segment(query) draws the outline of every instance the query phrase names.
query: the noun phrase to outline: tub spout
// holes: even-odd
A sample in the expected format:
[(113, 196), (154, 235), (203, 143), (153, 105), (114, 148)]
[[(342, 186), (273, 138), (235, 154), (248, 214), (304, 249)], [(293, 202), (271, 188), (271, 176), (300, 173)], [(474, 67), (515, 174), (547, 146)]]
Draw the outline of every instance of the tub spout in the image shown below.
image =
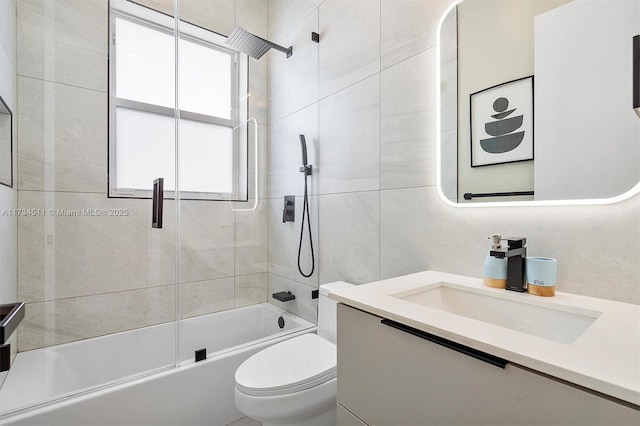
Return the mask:
[(281, 302), (285, 302), (290, 301), (295, 299), (295, 295), (294, 295), (289, 291), (283, 291), (281, 292), (273, 293), (272, 296), (275, 299)]

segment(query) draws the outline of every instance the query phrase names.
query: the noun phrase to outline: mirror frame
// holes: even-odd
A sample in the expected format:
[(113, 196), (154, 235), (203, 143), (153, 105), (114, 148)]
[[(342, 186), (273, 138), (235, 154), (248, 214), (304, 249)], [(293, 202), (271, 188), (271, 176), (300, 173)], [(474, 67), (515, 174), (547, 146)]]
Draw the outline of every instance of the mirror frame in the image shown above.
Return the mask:
[(442, 133), (441, 122), (442, 116), (441, 109), (442, 105), (441, 92), (441, 32), (445, 19), (463, 0), (454, 0), (444, 12), (439, 20), (436, 31), (436, 58), (435, 60), (436, 90), (436, 181), (437, 191), (441, 199), (449, 206), (460, 208), (487, 207), (517, 207), (550, 206), (593, 205), (602, 205), (611, 204), (623, 201), (632, 197), (640, 192), (640, 181), (633, 187), (627, 191), (617, 196), (608, 198), (598, 199), (545, 200), (531, 201), (510, 201), (488, 202), (466, 203), (454, 203), (446, 197), (442, 189), (442, 159), (441, 155), (442, 147)]
[[(0, 95), (0, 101), (2, 105), (8, 113), (10, 121), (10, 136), (9, 134), (10, 140), (9, 148), (10, 160), (10, 178), (9, 183), (4, 182), (0, 180), (0, 185), (10, 188), (14, 189), (14, 158), (13, 154), (14, 154), (13, 150), (14, 146), (13, 139), (13, 115), (12, 111)], [(0, 112), (0, 114), (5, 114), (3, 113)]]

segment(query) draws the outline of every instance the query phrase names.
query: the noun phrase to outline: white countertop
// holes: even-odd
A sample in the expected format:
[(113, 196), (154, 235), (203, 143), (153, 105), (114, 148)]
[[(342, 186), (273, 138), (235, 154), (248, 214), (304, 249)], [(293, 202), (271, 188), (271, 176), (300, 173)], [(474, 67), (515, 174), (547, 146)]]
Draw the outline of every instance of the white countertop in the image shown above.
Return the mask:
[[(631, 304), (558, 292), (555, 297), (547, 298), (486, 287), (480, 279), (432, 271), (413, 274), (330, 292), (330, 298), (381, 317), (390, 319), (505, 359), (511, 362), (640, 406), (640, 306)], [(496, 297), (559, 310), (570, 311), (589, 310), (602, 313), (573, 343), (563, 343), (432, 308), (390, 296), (438, 282), (452, 283)]]

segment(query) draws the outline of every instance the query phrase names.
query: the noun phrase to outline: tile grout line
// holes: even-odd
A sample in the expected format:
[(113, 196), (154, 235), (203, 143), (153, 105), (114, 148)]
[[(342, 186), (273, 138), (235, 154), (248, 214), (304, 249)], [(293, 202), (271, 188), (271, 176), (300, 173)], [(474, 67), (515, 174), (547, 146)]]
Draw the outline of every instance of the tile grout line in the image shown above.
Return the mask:
[(48, 83), (82, 90), (86, 90), (106, 95), (108, 94), (108, 90), (100, 90), (82, 86), (57, 81), (44, 78), (37, 77), (21, 74), (16, 73), (16, 77), (27, 79), (40, 81), (44, 83)]
[[(269, 251), (271, 228), (269, 219), (270, 207), (270, 203), (268, 198), (269, 184), (270, 157), (271, 151), (271, 134), (272, 124), (270, 121), (269, 110), (268, 106), (271, 95), (269, 56), (267, 54), (266, 75), (266, 89), (267, 97), (266, 101), (267, 105), (266, 110), (266, 144), (267, 144), (265, 153), (266, 157), (265, 184), (264, 192), (265, 196), (265, 200), (264, 207), (266, 211), (266, 276), (266, 283), (265, 294), (266, 302), (269, 302), (269, 290), (270, 280), (269, 275), (270, 255)], [(268, 39), (270, 36), (270, 9), (269, 0), (265, 0), (266, 4), (266, 33)]]
[[(237, 308), (236, 293), (236, 250), (237, 228), (238, 216), (238, 212), (233, 209), (233, 204), (230, 205), (233, 213), (233, 279), (232, 292), (233, 308)], [(234, 10), (233, 15), (234, 27), (238, 27), (238, 13), (237, 0), (234, 0), (233, 7)], [(247, 65), (249, 68), (247, 71), (247, 91), (251, 92), (251, 84), (249, 77), (251, 73), (250, 68), (250, 64), (248, 61)], [(247, 115), (250, 116), (250, 101), (247, 101)], [(257, 142), (257, 137), (259, 133), (259, 124), (255, 127), (256, 137), (256, 144)], [(250, 148), (250, 143), (248, 140), (247, 147), (247, 157), (249, 157)], [(249, 184), (247, 187), (247, 199), (249, 199), (250, 191)], [(249, 132), (247, 132), (247, 139), (250, 139)], [(249, 173), (247, 169), (247, 181), (249, 178)], [(258, 164), (258, 158), (255, 158), (256, 164)], [(257, 189), (256, 187), (256, 198), (258, 198)], [(257, 146), (255, 151), (259, 152)], [(248, 164), (246, 168), (250, 168)], [(256, 178), (259, 179), (258, 175)]]
[(381, 213), (382, 209), (382, 199), (381, 195), (383, 174), (382, 176), (382, 137), (383, 133), (382, 122), (382, 98), (383, 100), (382, 91), (382, 11), (382, 2), (385, 0), (379, 0), (379, 38), (378, 42), (379, 50), (379, 99), (378, 97), (379, 107), (379, 178), (377, 195), (378, 193), (378, 264), (377, 278), (380, 279), (381, 261), (381, 241), (382, 217)]
[[(318, 148), (316, 162), (319, 162), (321, 156), (320, 151), (322, 147), (320, 136), (320, 86), (320, 66), (321, 62), (320, 43), (318, 43), (317, 52), (317, 61), (318, 65), (317, 76), (317, 99), (315, 103), (317, 105), (316, 110), (316, 132), (318, 139)], [(321, 238), (321, 225), (320, 208), (321, 200), (318, 195), (317, 204), (317, 209), (316, 213), (317, 217), (317, 236), (316, 247), (317, 257), (316, 255), (317, 263), (317, 280), (316, 289), (319, 289), (321, 282), (321, 262), (322, 260), (320, 256)], [(317, 7), (317, 29), (319, 35), (320, 33), (320, 27), (321, 17), (320, 4)], [(316, 306), (316, 324), (318, 321), (318, 309)], [(316, 187), (320, 187), (319, 178)], [(312, 194), (309, 194), (309, 198), (311, 198)]]
[[(380, 72), (375, 72), (354, 82), (342, 88), (323, 97), (318, 94), (318, 100), (307, 105), (301, 107), (269, 123), (270, 124), (274, 124), (287, 118), (303, 110), (321, 102), (350, 88), (364, 82), (365, 81), (380, 74)], [(320, 78), (318, 78), (318, 93), (320, 84), (319, 85)]]

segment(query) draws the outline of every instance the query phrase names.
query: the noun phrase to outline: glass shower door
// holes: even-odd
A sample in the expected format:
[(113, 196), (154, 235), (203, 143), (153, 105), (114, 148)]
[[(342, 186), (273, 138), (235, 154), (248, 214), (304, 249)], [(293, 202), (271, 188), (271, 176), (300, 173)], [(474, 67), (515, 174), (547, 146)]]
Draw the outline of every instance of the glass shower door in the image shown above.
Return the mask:
[(179, 362), (194, 362), (194, 350), (205, 349), (208, 356), (248, 342), (241, 330), (242, 325), (233, 312), (243, 307), (267, 302), (267, 217), (265, 181), (266, 177), (266, 57), (261, 61), (254, 61), (227, 44), (227, 36), (239, 22), (266, 37), (267, 17), (266, 2), (261, 1), (235, 4), (221, 1), (202, 2), (183, 0), (179, 2), (179, 96), (180, 112), (178, 146), (179, 208), (179, 315), (180, 319)]
[(175, 109), (162, 103), (174, 103), (175, 89), (171, 85), (164, 99), (155, 98), (163, 89), (156, 60), (166, 61), (169, 85), (175, 73), (174, 57), (164, 58), (166, 46), (174, 54), (173, 17), (127, 1), (85, 0), (78, 2), (16, 0), (15, 10), (0, 14), (1, 20), (15, 16), (16, 40), (14, 75), (17, 100), (17, 172), (16, 176), (17, 208), (10, 211), (17, 221), (17, 282), (0, 284), (16, 286), (17, 300), (26, 302), (26, 316), (10, 340), (13, 353), (11, 367), (0, 388), (0, 417), (19, 409), (123, 381), (175, 366), (177, 294), (176, 278), (177, 202), (165, 191), (162, 227), (153, 227), (153, 180), (163, 176), (166, 185), (175, 175)]

